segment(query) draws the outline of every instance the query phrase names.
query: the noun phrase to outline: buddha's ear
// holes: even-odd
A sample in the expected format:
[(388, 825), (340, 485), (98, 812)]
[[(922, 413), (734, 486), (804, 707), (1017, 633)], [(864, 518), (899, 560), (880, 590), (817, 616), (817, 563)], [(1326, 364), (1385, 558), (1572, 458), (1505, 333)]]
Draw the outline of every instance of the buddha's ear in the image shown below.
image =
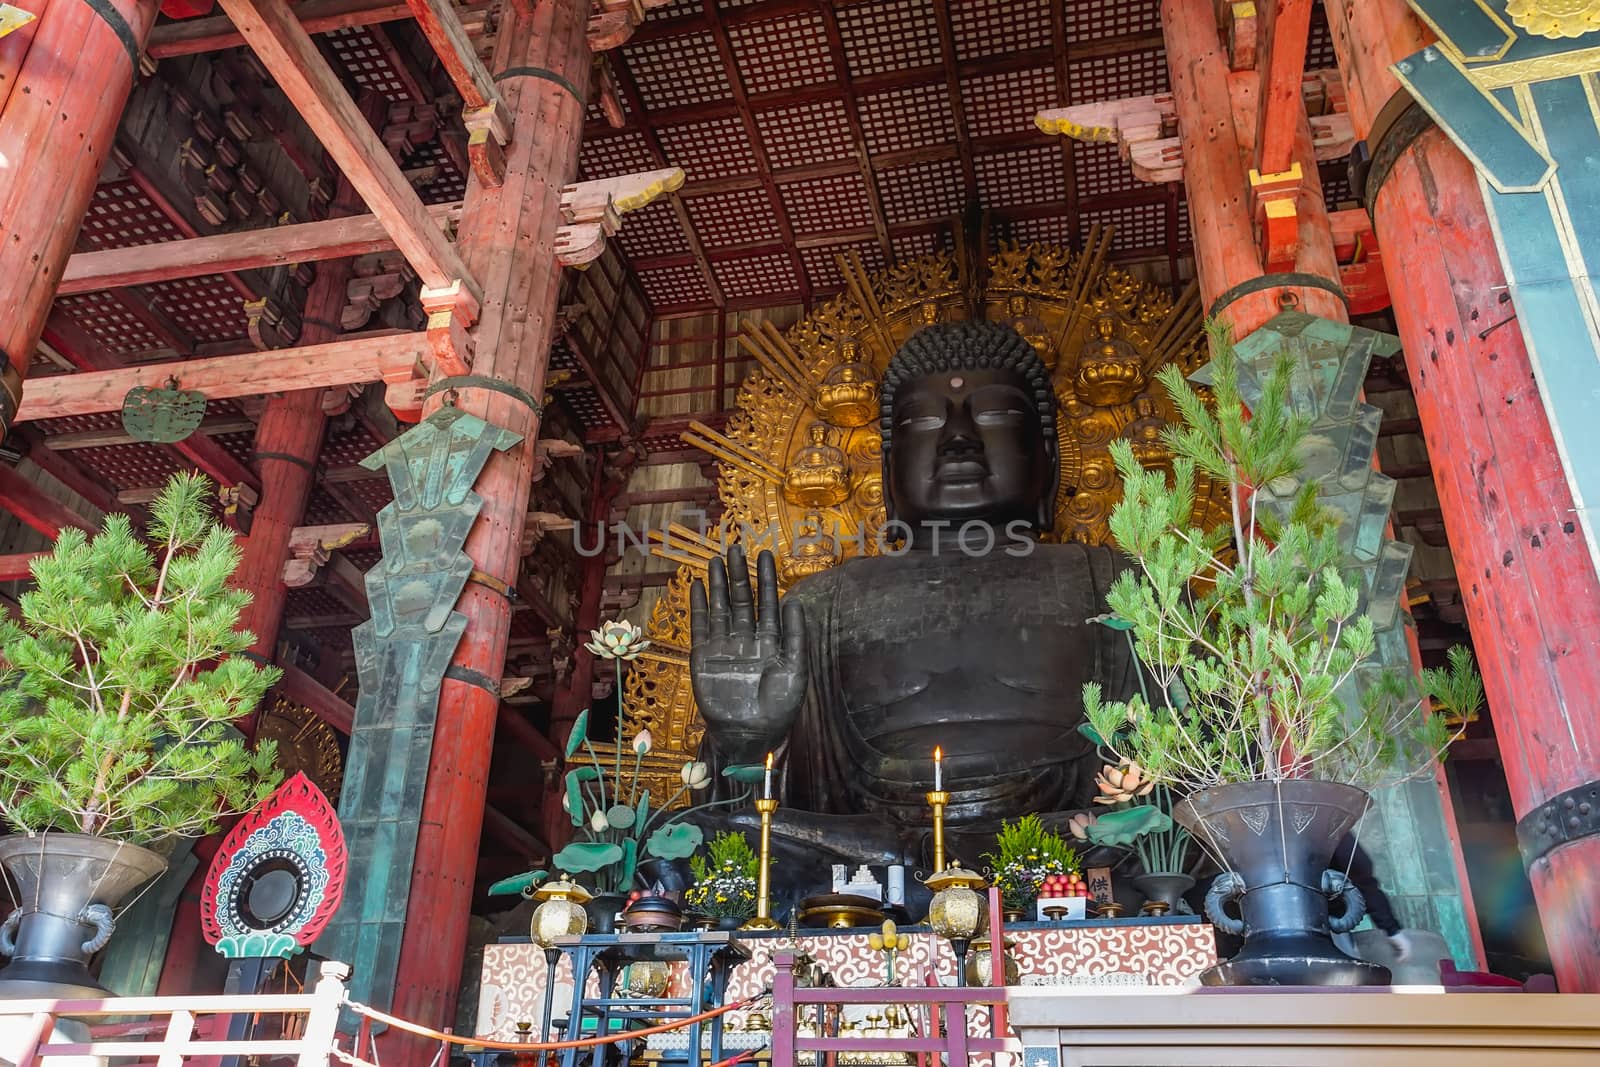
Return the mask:
[(1042, 535), (1052, 533), (1056, 516), (1056, 503), (1060, 488), (1061, 478), (1061, 470), (1058, 437), (1052, 433), (1045, 435), (1045, 448), (1049, 469), (1045, 493), (1040, 498), (1037, 519), (1038, 532)]
[(881, 449), (881, 468), (880, 472), (881, 490), (885, 512), (885, 523), (892, 521), (896, 518), (891, 486), (892, 482), (890, 474), (890, 450), (886, 447)]

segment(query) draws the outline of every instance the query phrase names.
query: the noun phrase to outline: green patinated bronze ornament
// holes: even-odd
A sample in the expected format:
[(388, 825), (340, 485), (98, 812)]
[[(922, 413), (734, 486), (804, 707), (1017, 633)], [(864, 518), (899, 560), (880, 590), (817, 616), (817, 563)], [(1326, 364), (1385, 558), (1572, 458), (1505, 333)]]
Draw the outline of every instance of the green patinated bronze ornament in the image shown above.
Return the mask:
[(126, 394), (122, 410), (122, 423), (126, 432), (137, 441), (153, 443), (171, 443), (184, 440), (198, 429), (205, 415), (206, 397), (198, 391), (179, 389), (177, 379), (173, 377), (165, 387), (136, 386)]

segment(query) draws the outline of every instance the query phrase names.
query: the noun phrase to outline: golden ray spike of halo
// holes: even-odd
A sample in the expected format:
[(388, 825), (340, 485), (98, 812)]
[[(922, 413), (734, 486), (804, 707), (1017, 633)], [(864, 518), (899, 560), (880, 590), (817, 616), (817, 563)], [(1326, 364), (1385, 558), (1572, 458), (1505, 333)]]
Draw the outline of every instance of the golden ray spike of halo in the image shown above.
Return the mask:
[(698, 422), (693, 422), (688, 430), (683, 431), (680, 435), (681, 440), (727, 462), (732, 466), (752, 476), (776, 483), (783, 482), (783, 472), (768, 462), (753, 453), (737, 442)]
[(1101, 249), (1102, 243), (1109, 244), (1109, 232), (1115, 229), (1095, 222), (1091, 226), (1082, 250), (1076, 258), (1065, 292), (1069, 309), (1053, 342), (1055, 350), (1059, 352), (1065, 347), (1082, 316), (1086, 293), (1097, 274), (1091, 266), (1102, 253)]
[(704, 558), (679, 554), (673, 551), (659, 547), (650, 549), (650, 555), (688, 568), (698, 576), (703, 577), (707, 569), (709, 560)]
[(868, 321), (870, 327), (876, 334), (886, 353), (893, 354), (896, 348), (888, 331), (883, 311), (877, 300), (858, 250), (852, 249), (842, 255), (834, 255), (835, 263), (845, 281), (851, 297), (861, 308)]
[(805, 387), (808, 402), (814, 401), (817, 391), (817, 381), (807, 368), (806, 361), (777, 326), (770, 321), (764, 321), (758, 324), (758, 330), (762, 333), (769, 348)]
[(673, 537), (670, 531), (664, 536), (660, 531), (650, 531), (649, 539), (664, 550), (681, 553), (693, 558), (707, 560), (720, 554), (716, 549), (679, 537)]
[(742, 348), (756, 360), (766, 372), (791, 391), (795, 393), (809, 404), (814, 403), (816, 395), (815, 385), (803, 371), (799, 371), (788, 363), (781, 354), (771, 349), (761, 335), (758, 327), (747, 320), (745, 324), (745, 332), (739, 335), (738, 342)]
[(1203, 316), (1198, 290), (1198, 282), (1191, 282), (1178, 301), (1165, 322), (1172, 324), (1171, 328), (1164, 330), (1151, 347), (1143, 362), (1147, 376), (1152, 375), (1162, 366), (1176, 358), (1185, 345), (1192, 341)]
[(677, 543), (696, 547), (717, 555), (724, 547), (720, 538), (713, 538), (708, 534), (691, 528), (679, 523), (668, 523), (667, 532)]

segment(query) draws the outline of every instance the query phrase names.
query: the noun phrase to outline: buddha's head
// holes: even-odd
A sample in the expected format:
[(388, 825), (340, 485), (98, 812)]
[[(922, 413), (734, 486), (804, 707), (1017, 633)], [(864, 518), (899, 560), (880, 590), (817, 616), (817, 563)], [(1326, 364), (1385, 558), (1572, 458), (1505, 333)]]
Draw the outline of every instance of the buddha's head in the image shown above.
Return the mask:
[(1059, 476), (1055, 399), (1047, 371), (1032, 345), (1008, 326), (980, 320), (926, 326), (912, 335), (894, 356), (882, 378), (880, 409), (886, 507), (890, 518), (914, 526), (945, 520), (958, 524), (976, 520), (998, 527), (1019, 519), (1038, 529), (1049, 529)]

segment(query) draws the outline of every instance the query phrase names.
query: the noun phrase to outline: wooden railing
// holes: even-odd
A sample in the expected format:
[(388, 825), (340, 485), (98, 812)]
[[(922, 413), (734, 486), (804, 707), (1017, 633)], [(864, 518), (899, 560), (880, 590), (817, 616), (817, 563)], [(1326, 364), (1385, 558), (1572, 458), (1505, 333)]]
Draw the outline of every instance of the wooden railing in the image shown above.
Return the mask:
[[(327, 1067), (335, 1046), (335, 1034), (350, 968), (343, 963), (324, 962), (315, 991), (307, 994), (114, 998), (99, 1000), (0, 1000), (0, 1028), (13, 1043), (0, 1049), (0, 1060), (10, 1060), (18, 1067), (48, 1066), (50, 1060), (62, 1057), (115, 1057), (127, 1062), (168, 1067), (182, 1067), (186, 1058), (242, 1060), (246, 1057), (291, 1057), (299, 1067)], [(202, 1034), (227, 1034), (226, 1023), (222, 1016), (273, 1014), (305, 1017), (300, 1038), (292, 1040), (230, 1040)], [(86, 1042), (52, 1041), (58, 1019), (89, 1021), (91, 1030), (103, 1031)], [(149, 1022), (95, 1028), (92, 1019), (149, 1017)]]
[[(798, 1052), (820, 1053), (819, 1062), (835, 1063), (835, 1053), (848, 1052), (870, 1057), (887, 1053), (914, 1053), (922, 1064), (941, 1055), (950, 1067), (965, 1067), (973, 1055), (1020, 1051), (1021, 1045), (1006, 1033), (1006, 987), (801, 987), (795, 982), (795, 951), (785, 949), (774, 954), (772, 1067), (795, 1067)], [(891, 1038), (799, 1036), (800, 1007), (850, 1005), (901, 1006), (920, 1018), (925, 1036)], [(989, 1035), (976, 1035), (968, 1032), (967, 1006), (989, 1008)]]

